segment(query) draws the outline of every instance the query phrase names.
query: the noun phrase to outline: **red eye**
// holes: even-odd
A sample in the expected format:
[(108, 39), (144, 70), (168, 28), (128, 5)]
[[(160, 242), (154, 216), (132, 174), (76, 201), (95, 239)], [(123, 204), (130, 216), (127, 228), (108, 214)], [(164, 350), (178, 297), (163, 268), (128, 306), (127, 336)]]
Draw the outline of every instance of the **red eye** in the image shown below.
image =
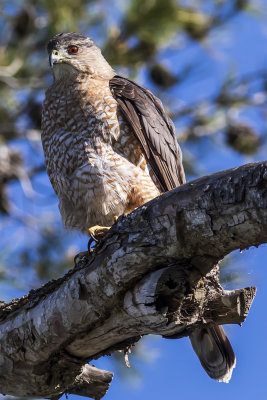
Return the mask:
[(76, 46), (70, 46), (68, 49), (68, 53), (71, 54), (76, 54), (78, 51), (78, 47)]

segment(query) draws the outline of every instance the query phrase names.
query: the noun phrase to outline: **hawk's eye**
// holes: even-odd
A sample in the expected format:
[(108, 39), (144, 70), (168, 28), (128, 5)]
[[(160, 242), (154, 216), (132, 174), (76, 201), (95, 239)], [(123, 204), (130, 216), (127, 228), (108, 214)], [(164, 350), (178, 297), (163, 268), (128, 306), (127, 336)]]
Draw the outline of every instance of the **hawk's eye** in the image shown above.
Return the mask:
[(76, 46), (70, 46), (67, 51), (68, 51), (69, 54), (76, 54), (78, 51), (78, 47)]

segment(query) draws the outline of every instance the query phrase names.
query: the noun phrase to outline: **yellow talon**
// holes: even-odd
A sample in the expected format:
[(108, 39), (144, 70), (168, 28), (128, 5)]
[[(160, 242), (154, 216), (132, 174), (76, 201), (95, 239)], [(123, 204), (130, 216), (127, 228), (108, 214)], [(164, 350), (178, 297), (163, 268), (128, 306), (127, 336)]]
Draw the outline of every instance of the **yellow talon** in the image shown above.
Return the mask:
[[(92, 238), (92, 239), (97, 241), (103, 238), (109, 230), (111, 227), (95, 225), (95, 226), (89, 228), (88, 230), (89, 234)], [(114, 216), (114, 222), (115, 224), (119, 217), (118, 216)]]
[(97, 225), (94, 226), (89, 228), (88, 230), (89, 234), (93, 239), (98, 241), (99, 240), (103, 238), (110, 228), (111, 227), (105, 227)]

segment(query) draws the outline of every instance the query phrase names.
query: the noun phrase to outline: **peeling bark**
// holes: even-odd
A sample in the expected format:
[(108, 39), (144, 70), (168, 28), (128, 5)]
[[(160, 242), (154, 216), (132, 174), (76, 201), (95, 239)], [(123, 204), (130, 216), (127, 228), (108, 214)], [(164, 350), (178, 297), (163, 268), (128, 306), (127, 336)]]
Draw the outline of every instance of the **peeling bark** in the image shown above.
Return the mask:
[(108, 389), (112, 377), (111, 373), (88, 366), (87, 362), (118, 349), (127, 349), (145, 334), (157, 334), (169, 338), (177, 338), (188, 335), (193, 328), (206, 323), (242, 323), (245, 319), (255, 295), (255, 287), (224, 292), (218, 280), (219, 261), (233, 250), (256, 246), (267, 242), (267, 162), (261, 162), (207, 176), (181, 186), (155, 199), (126, 216), (121, 216), (106, 236), (97, 246), (93, 254), (82, 258), (77, 266), (63, 277), (8, 304), (0, 304), (0, 385), (2, 393), (19, 396), (57, 398), (64, 393), (74, 393), (100, 399)]

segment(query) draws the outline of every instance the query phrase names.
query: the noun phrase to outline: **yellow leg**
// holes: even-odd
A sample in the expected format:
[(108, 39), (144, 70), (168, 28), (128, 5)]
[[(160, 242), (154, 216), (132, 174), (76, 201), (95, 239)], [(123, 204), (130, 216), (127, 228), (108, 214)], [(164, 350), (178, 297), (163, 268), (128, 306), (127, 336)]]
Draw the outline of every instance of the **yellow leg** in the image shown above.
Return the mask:
[[(88, 230), (89, 234), (93, 240), (98, 241), (104, 237), (111, 227), (95, 225), (95, 226), (89, 228)], [(118, 219), (118, 216), (114, 216), (114, 222), (115, 224)]]
[(89, 228), (88, 230), (89, 234), (93, 239), (97, 241), (104, 237), (106, 233), (107, 233), (110, 228), (111, 227), (107, 227), (96, 225), (94, 226)]
[[(76, 266), (82, 257), (86, 257), (90, 256), (93, 252), (94, 250), (90, 247), (93, 241), (97, 242), (98, 241), (104, 237), (111, 227), (106, 227), (102, 226), (97, 225), (93, 226), (88, 229), (89, 235), (92, 237), (89, 239), (88, 246), (88, 251), (81, 252), (76, 255), (74, 259), (75, 265)], [(118, 220), (118, 216), (114, 216), (114, 223)]]

